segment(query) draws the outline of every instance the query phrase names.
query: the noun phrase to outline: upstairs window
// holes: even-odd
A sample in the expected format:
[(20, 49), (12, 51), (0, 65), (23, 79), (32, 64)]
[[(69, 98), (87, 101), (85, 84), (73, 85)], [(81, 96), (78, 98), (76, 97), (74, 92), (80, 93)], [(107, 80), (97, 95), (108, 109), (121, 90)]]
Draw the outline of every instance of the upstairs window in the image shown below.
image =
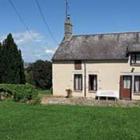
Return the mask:
[(80, 60), (76, 60), (78, 61), (75, 61), (75, 70), (81, 70), (82, 68), (82, 62)]
[(140, 64), (140, 53), (133, 53), (135, 54), (131, 54), (131, 64)]

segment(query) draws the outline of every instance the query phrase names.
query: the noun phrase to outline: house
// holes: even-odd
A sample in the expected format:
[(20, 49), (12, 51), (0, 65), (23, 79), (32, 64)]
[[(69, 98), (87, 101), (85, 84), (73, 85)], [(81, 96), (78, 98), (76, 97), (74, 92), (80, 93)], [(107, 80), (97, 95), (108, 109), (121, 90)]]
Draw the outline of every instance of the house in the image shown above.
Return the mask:
[(71, 20), (69, 16), (67, 16), (65, 24), (65, 33), (64, 38), (55, 53), (52, 59), (53, 63), (53, 96), (66, 96), (67, 94), (66, 90), (68, 89), (72, 90), (72, 97), (92, 97), (94, 98), (99, 97), (115, 97), (119, 99), (136, 100), (140, 100), (140, 32), (111, 33), (105, 34), (81, 35), (72, 35), (72, 25)]

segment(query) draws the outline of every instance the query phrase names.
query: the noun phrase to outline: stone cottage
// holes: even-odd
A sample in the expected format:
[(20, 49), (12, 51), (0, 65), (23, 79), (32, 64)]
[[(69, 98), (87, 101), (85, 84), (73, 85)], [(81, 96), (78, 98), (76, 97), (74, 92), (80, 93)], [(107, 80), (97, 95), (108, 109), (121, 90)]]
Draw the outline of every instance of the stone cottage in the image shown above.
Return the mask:
[(71, 20), (68, 15), (65, 22), (65, 33), (64, 38), (55, 53), (52, 59), (53, 63), (53, 96), (67, 96), (67, 90), (72, 90), (72, 97), (94, 97), (92, 98), (101, 97), (114, 97), (119, 99), (134, 100), (140, 100), (140, 32), (135, 32), (113, 33), (104, 34), (82, 35), (72, 35), (72, 25)]

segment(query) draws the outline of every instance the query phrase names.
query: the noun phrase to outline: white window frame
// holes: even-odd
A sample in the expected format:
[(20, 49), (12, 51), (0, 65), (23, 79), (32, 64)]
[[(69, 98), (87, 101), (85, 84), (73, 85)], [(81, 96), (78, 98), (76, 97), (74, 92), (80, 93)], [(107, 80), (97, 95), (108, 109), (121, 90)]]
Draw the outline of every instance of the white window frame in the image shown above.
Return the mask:
[(81, 74), (74, 74), (74, 91), (82, 91), (83, 89), (83, 75)]
[[(134, 84), (133, 85), (134, 85), (134, 94), (140, 94), (140, 75), (136, 75), (134, 76)], [(136, 78), (137, 78), (137, 81), (136, 81)], [(136, 83), (136, 82), (138, 82)], [(137, 87), (136, 86), (137, 86)]]
[[(88, 88), (89, 86), (88, 90), (89, 88), (89, 92), (93, 92), (97, 91), (97, 79), (98, 79), (96, 74), (89, 74), (88, 77), (88, 82), (89, 80), (88, 85), (89, 83)], [(93, 76), (94, 77), (93, 82), (93, 90), (91, 90), (91, 86), (90, 83), (91, 85), (90, 80), (90, 76)]]

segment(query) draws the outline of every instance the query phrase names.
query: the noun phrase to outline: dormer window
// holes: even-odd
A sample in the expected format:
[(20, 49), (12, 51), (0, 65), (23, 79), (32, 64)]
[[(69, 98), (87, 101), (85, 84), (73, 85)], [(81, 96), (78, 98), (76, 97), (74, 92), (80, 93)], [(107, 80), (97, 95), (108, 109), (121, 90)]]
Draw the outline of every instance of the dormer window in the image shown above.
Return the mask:
[(80, 60), (76, 60), (78, 61), (75, 61), (75, 70), (81, 70), (82, 68), (82, 62)]
[(132, 64), (136, 65), (134, 64), (140, 64), (140, 53), (134, 53), (132, 54), (131, 55), (131, 64), (134, 65)]

